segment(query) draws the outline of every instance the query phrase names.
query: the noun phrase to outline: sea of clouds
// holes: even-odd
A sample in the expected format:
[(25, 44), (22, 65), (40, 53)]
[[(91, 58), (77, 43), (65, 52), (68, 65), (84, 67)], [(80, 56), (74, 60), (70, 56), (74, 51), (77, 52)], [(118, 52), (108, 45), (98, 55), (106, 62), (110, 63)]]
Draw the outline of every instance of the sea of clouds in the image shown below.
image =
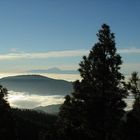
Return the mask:
[(46, 96), (40, 95), (30, 94), (23, 92), (21, 92), (9, 91), (8, 97), (8, 101), (10, 104), (10, 106), (15, 107), (22, 108), (26, 108), (30, 109), (34, 108), (38, 106), (46, 106), (54, 104), (59, 104), (63, 103), (64, 99), (64, 96), (58, 95)]
[[(60, 95), (54, 95), (48, 96), (42, 95), (28, 94), (30, 93), (21, 92), (9, 91), (8, 97), (8, 101), (10, 104), (10, 106), (14, 107), (23, 108), (32, 109), (39, 106), (46, 106), (56, 104), (62, 104), (64, 101), (64, 96)], [(126, 99), (124, 99), (127, 104), (127, 108), (126, 106), (125, 110), (129, 110), (133, 108), (132, 107), (134, 99), (132, 96), (130, 96)]]

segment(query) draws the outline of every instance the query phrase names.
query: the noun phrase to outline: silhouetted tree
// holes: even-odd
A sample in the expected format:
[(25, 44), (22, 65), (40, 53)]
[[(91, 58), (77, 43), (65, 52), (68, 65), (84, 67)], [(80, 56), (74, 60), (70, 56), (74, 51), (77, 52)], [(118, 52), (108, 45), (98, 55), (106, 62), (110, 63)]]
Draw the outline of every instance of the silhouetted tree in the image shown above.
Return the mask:
[[(140, 105), (140, 91), (138, 87), (139, 77), (138, 78), (138, 73), (137, 72), (133, 72), (131, 75), (131, 77), (128, 83), (128, 91), (129, 89), (132, 95), (133, 93), (133, 95), (135, 99), (133, 106), (133, 109), (139, 109)], [(140, 110), (139, 111), (140, 113)]]
[(88, 124), (87, 120), (85, 119), (86, 111), (85, 107), (83, 103), (83, 102), (77, 100), (77, 101), (73, 98), (68, 95), (65, 98), (64, 104), (61, 106), (60, 110), (61, 110), (58, 117), (58, 134), (57, 134), (60, 139), (62, 138), (67, 140), (76, 139), (86, 139), (87, 137), (87, 133), (89, 133), (88, 129), (89, 129), (87, 124)]
[(60, 125), (60, 131), (67, 139), (71, 139), (81, 137), (89, 139), (100, 140), (111, 140), (115, 139), (116, 135), (114, 133), (124, 113), (124, 108), (126, 105), (122, 99), (126, 97), (127, 93), (125, 88), (122, 83), (123, 79), (124, 79), (123, 75), (119, 71), (122, 63), (120, 55), (117, 53), (115, 45), (115, 38), (113, 33), (111, 33), (109, 25), (103, 24), (101, 28), (97, 34), (98, 41), (93, 47), (90, 52), (88, 56), (84, 56), (82, 61), (81, 61), (79, 70), (82, 80), (80, 81), (76, 81), (74, 85), (74, 91), (71, 96), (67, 96), (64, 103), (61, 108), (59, 114), (58, 121)]
[(15, 139), (16, 140), (15, 131), (13, 130), (15, 130), (12, 116), (10, 110), (10, 106), (8, 102), (7, 103), (7, 98), (6, 98), (8, 93), (6, 88), (3, 88), (1, 85), (0, 88), (0, 139), (5, 140)]
[(137, 72), (133, 72), (131, 75), (131, 77), (128, 83), (128, 89), (132, 95), (133, 95), (135, 100), (134, 101), (132, 110), (128, 112), (127, 117), (126, 131), (126, 135), (128, 138), (126, 139), (132, 140), (136, 140), (140, 139), (140, 91), (138, 87), (138, 85), (139, 79), (138, 74)]
[(16, 121), (16, 126), (18, 138), (20, 140), (43, 140), (48, 139), (46, 140), (51, 140), (50, 138), (52, 134), (53, 131), (52, 130), (54, 129), (55, 132), (55, 128), (53, 128), (53, 125), (55, 122), (57, 118), (55, 115), (47, 114), (42, 112), (38, 112), (33, 110), (25, 109), (12, 109), (13, 116)]

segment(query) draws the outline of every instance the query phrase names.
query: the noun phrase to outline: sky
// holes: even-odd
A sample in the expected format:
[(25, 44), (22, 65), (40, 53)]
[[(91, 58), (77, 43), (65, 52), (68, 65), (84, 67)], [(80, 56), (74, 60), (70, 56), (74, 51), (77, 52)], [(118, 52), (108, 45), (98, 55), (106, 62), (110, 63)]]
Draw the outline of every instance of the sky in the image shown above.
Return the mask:
[(123, 60), (122, 71), (125, 75), (129, 75), (131, 72), (136, 71), (140, 72), (140, 27), (139, 29), (140, 21), (140, 7), (139, 9), (140, 1), (138, 0), (119, 0), (115, 1), (109, 0), (0, 0), (0, 76), (8, 76), (8, 75), (25, 73), (26, 74), (31, 73), (31, 71), (38, 70), (38, 71), (56, 68), (62, 69), (62, 73), (39, 73), (41, 74), (55, 78), (58, 78), (68, 80), (75, 80), (79, 78), (79, 75), (77, 73), (73, 74), (66, 74), (64, 70), (77, 70), (83, 55), (87, 55), (89, 51), (92, 47), (97, 41), (96, 33), (97, 33), (103, 23), (109, 24), (111, 31), (115, 33), (116, 46)]

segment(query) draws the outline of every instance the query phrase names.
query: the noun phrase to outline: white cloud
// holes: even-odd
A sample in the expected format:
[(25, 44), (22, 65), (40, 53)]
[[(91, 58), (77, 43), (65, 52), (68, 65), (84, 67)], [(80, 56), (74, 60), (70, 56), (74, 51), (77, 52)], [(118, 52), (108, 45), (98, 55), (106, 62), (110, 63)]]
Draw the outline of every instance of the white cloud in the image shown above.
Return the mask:
[(19, 50), (16, 48), (12, 48), (11, 47), (10, 52), (17, 52)]
[(55, 104), (59, 104), (63, 103), (64, 99), (64, 97), (60, 95), (46, 96), (37, 95), (31, 94), (30, 95), (26, 93), (20, 92), (10, 91), (9, 90), (8, 101), (12, 107), (25, 108), (34, 108), (38, 106), (45, 106)]
[(69, 50), (67, 51), (54, 51), (48, 52), (32, 53), (12, 53), (4, 54), (0, 54), (0, 60), (12, 60), (27, 59), (42, 59), (53, 58), (68, 57), (82, 56), (87, 54), (89, 52), (86, 50)]
[[(53, 58), (68, 57), (76, 57), (86, 55), (89, 53), (89, 50), (80, 49), (78, 50), (72, 50), (56, 51), (45, 52), (41, 52), (35, 53), (37, 52), (27, 53), (24, 52), (20, 53), (16, 52), (5, 54), (0, 54), (0, 60), (12, 60), (27, 59), (42, 59)], [(121, 53), (125, 53), (129, 54), (134, 53), (140, 53), (140, 48), (127, 48), (125, 49), (118, 49), (118, 52)], [(16, 51), (15, 47), (14, 49), (13, 47), (13, 51)]]
[(130, 75), (133, 71), (137, 71), (140, 75), (140, 63), (125, 63), (122, 65), (122, 69), (121, 69), (123, 73)]
[[(8, 101), (12, 107), (25, 108), (31, 109), (36, 107), (39, 106), (46, 106), (54, 104), (62, 104), (64, 101), (64, 97), (60, 95), (48, 96), (43, 96), (30, 94), (30, 95), (26, 93), (20, 92), (9, 91), (8, 100)], [(132, 107), (132, 106), (134, 99), (132, 98), (129, 98), (125, 99), (125, 101), (126, 102), (128, 106), (127, 105), (126, 110), (130, 110)]]
[(139, 53), (140, 53), (140, 48), (133, 48), (135, 47), (131, 48), (121, 49), (118, 49), (118, 52), (121, 53), (131, 54), (134, 53), (132, 54)]

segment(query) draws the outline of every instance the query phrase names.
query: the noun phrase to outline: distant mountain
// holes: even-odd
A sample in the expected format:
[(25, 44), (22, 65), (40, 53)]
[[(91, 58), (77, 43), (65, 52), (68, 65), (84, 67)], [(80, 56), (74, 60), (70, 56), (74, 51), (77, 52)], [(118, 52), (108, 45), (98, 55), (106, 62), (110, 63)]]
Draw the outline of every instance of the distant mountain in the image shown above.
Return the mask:
[(60, 106), (63, 104), (56, 104), (54, 105), (44, 106), (40, 106), (33, 109), (34, 110), (41, 112), (43, 111), (44, 112), (50, 114), (57, 114), (59, 112)]
[(45, 70), (32, 70), (27, 72), (34, 73), (47, 73), (60, 74), (78, 74), (78, 71), (74, 70), (62, 70), (58, 68), (54, 67), (56, 68), (52, 68)]
[(54, 79), (39, 75), (21, 75), (19, 76), (15, 76), (7, 77), (0, 79), (0, 84), (7, 88), (8, 90), (12, 90), (18, 92), (26, 92), (30, 94), (45, 95), (64, 95), (69, 94), (73, 91), (72, 82), (70, 82), (63, 80), (58, 80)]

